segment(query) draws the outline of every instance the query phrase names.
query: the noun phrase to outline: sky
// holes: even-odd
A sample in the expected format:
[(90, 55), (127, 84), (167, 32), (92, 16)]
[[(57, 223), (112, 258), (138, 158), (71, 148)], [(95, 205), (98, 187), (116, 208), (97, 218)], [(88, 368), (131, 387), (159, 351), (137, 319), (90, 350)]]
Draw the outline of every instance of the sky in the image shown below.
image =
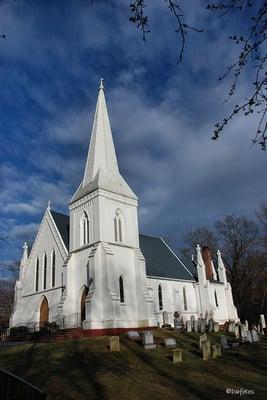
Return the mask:
[(0, 236), (8, 236), (7, 241), (0, 243), (0, 275), (7, 276), (8, 265), (21, 258), (22, 246), (25, 240), (33, 241), (49, 199), (55, 211), (68, 213), (68, 204), (83, 176), (100, 78), (104, 79), (106, 98), (119, 165), (121, 173), (139, 198), (139, 231), (146, 234), (171, 237), (177, 247), (182, 245), (182, 237), (189, 230), (203, 226), (210, 226), (225, 215), (234, 213), (254, 218), (256, 210), (266, 198), (266, 153), (251, 144), (257, 125), (256, 116), (235, 118), (217, 142), (211, 140), (214, 124), (222, 120), (247, 92), (253, 79), (250, 68), (240, 80), (237, 95), (229, 102), (225, 102), (231, 83), (231, 76), (223, 80), (218, 79), (236, 58), (238, 48), (228, 39), (236, 30), (246, 32), (250, 15), (237, 13), (228, 18), (219, 18), (205, 8), (206, 1), (196, 0), (182, 1), (188, 24), (205, 29), (203, 33), (188, 33), (183, 62), (177, 65), (179, 43), (174, 19), (163, 0), (148, 1), (145, 11), (149, 17), (149, 33), (144, 44), (140, 31), (129, 21), (131, 0), (90, 1), (86, 0), (47, 0), (21, 1), (1, 0), (0, 5), (0, 33), (7, 37), (0, 40)]

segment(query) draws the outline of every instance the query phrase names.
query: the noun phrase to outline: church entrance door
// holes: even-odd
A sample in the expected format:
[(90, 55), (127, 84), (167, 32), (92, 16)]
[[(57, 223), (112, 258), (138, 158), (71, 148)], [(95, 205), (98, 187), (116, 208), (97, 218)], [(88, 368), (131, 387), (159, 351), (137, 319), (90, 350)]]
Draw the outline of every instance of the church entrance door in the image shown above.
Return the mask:
[(44, 326), (45, 324), (49, 322), (49, 313), (48, 302), (46, 297), (44, 297), (42, 303), (41, 302), (40, 313), (40, 328)]
[(86, 318), (85, 302), (86, 298), (87, 295), (89, 290), (88, 287), (84, 287), (84, 288), (81, 299), (81, 325), (82, 323)]

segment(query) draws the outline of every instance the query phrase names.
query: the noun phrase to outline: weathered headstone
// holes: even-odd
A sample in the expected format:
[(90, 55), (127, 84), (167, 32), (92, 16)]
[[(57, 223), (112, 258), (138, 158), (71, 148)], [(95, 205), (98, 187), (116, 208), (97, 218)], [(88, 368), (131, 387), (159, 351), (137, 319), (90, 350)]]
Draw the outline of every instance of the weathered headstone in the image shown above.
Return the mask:
[(251, 331), (252, 341), (254, 342), (258, 342), (259, 340), (257, 331), (254, 329)]
[(204, 341), (207, 341), (207, 334), (205, 333), (199, 337), (199, 349), (202, 350), (202, 345)]
[(198, 332), (198, 328), (199, 324), (198, 320), (194, 320), (193, 323), (193, 331)]
[(177, 363), (182, 362), (182, 349), (177, 349), (173, 350), (173, 363)]
[(240, 329), (241, 340), (244, 342), (247, 341), (247, 330), (245, 324), (241, 324)]
[(182, 324), (182, 319), (179, 313), (180, 312), (175, 311), (174, 314), (174, 329), (177, 330), (182, 330), (183, 325)]
[(227, 338), (225, 335), (221, 335), (220, 338), (220, 343), (223, 349), (225, 349), (229, 348)]
[(239, 327), (237, 324), (235, 327), (235, 331), (234, 334), (235, 332), (235, 336), (238, 340), (240, 337)]
[(139, 331), (128, 331), (126, 334), (127, 338), (134, 341), (137, 340), (141, 339), (140, 338), (140, 336), (138, 332)]
[(209, 315), (208, 311), (206, 311), (205, 316), (205, 325), (208, 326), (209, 320)]
[(120, 350), (120, 340), (119, 336), (113, 336), (109, 338), (110, 352), (119, 352)]
[(145, 349), (154, 349), (156, 348), (156, 344), (154, 343), (153, 332), (151, 331), (144, 331), (143, 334), (142, 339), (142, 343)]
[(208, 330), (209, 332), (213, 332), (214, 330), (214, 322), (212, 318), (211, 317), (209, 321)]
[(212, 358), (216, 358), (222, 356), (222, 352), (221, 345), (219, 344), (212, 344), (211, 347)]
[(231, 342), (229, 343), (230, 347), (234, 349), (234, 348), (238, 348), (239, 346), (239, 342)]
[(191, 326), (191, 330), (193, 330), (194, 320), (195, 322), (195, 316), (193, 315), (190, 316)]
[(252, 338), (252, 334), (250, 330), (248, 330), (247, 333), (247, 341), (251, 343), (253, 342)]
[(245, 325), (247, 330), (249, 330), (249, 327), (248, 320), (245, 320)]
[(219, 332), (219, 323), (218, 322), (214, 322), (214, 332)]
[(163, 311), (163, 326), (164, 326), (168, 325), (169, 321), (168, 320), (168, 313), (165, 311)]
[(235, 322), (233, 321), (229, 321), (228, 330), (229, 333), (234, 333), (235, 331)]
[(260, 321), (261, 333), (264, 334), (264, 330), (266, 327), (265, 317), (262, 313), (260, 316)]
[(169, 348), (172, 347), (176, 347), (177, 345), (175, 338), (173, 338), (169, 337), (171, 338), (166, 338), (164, 339), (164, 343), (165, 347)]
[(211, 356), (211, 344), (210, 340), (207, 340), (202, 343), (202, 352), (203, 360), (209, 360)]
[(191, 320), (187, 320), (186, 323), (186, 332), (191, 332), (192, 331), (191, 324)]
[(201, 319), (200, 324), (200, 332), (203, 333), (206, 331), (206, 326), (205, 319)]

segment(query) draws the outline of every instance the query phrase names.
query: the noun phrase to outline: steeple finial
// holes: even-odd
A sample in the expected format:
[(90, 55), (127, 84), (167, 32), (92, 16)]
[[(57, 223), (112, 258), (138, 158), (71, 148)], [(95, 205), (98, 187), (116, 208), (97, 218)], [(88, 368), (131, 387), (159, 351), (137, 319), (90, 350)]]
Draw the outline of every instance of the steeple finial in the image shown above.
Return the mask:
[(99, 89), (105, 90), (104, 89), (104, 80), (102, 77), (100, 80), (100, 84)]

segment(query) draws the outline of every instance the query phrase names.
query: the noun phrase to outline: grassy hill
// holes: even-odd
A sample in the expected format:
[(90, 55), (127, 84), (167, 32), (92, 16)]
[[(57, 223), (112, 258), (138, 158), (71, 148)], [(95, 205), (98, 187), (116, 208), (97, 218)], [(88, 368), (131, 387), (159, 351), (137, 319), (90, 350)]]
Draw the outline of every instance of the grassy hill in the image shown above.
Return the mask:
[[(266, 398), (267, 389), (266, 374), (266, 357), (267, 341), (263, 340), (258, 344), (246, 344), (237, 349), (227, 350), (222, 358), (203, 362), (198, 347), (198, 334), (194, 333), (185, 334), (181, 333), (176, 333), (158, 329), (154, 334), (159, 345), (156, 350), (146, 351), (138, 344), (130, 342), (122, 335), (121, 340), (121, 351), (117, 353), (109, 353), (109, 337), (86, 338), (78, 340), (68, 340), (58, 343), (44, 343), (5, 347), (0, 347), (0, 366), (24, 378), (47, 392), (47, 399), (82, 400), (98, 399), (103, 400), (166, 400), (221, 399), (240, 398), (240, 395), (226, 395), (226, 388), (235, 389), (245, 388), (254, 390), (255, 394), (245, 398), (262, 399)], [(184, 361), (177, 365), (172, 364), (171, 358), (172, 350), (164, 348), (161, 344), (164, 338), (169, 336), (176, 337), (179, 347), (184, 349)], [(213, 334), (209, 336), (214, 341), (218, 340), (218, 334)]]

